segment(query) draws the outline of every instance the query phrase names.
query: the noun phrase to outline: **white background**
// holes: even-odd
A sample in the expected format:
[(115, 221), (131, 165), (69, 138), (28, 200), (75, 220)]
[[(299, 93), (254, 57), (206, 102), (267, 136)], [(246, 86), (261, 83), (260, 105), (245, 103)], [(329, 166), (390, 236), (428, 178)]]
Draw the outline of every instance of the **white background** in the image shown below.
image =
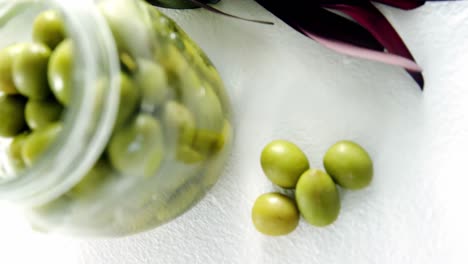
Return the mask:
[[(197, 206), (171, 223), (149, 232), (125, 238), (106, 240), (81, 240), (33, 233), (23, 221), (4, 206), (0, 219), (0, 264), (42, 263), (64, 264), (246, 263), (389, 263), (468, 263), (468, 193), (466, 187), (468, 175), (468, 2), (434, 3), (409, 12), (378, 5), (401, 35), (424, 70), (426, 88), (423, 94), (402, 69), (343, 56), (328, 50), (290, 29), (251, 0), (226, 1), (218, 7), (243, 16), (274, 21), (276, 26), (264, 26), (217, 16), (202, 10), (170, 12), (210, 56), (223, 76), (234, 106), (236, 131), (235, 147), (222, 179)], [(278, 238), (265, 237), (254, 230), (250, 220), (250, 209), (257, 196), (275, 189), (262, 174), (259, 164), (260, 151), (265, 144), (276, 138), (285, 138), (294, 141), (304, 149), (314, 167), (321, 167), (321, 158), (328, 146), (340, 139), (352, 139), (362, 144), (372, 155), (375, 165), (375, 177), (371, 186), (363, 191), (342, 191), (342, 212), (337, 222), (326, 228), (315, 228), (302, 221), (296, 231), (290, 235)]]

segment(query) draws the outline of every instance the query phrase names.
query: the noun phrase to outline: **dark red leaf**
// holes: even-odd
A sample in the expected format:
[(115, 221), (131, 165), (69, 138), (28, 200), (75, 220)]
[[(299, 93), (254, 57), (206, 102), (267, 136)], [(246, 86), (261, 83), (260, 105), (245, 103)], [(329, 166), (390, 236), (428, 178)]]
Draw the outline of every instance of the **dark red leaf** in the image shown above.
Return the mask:
[(145, 0), (149, 3), (156, 6), (167, 8), (180, 9), (184, 9), (199, 8), (199, 6), (194, 4), (189, 1), (185, 0)]
[(289, 25), (302, 33), (305, 31), (324, 38), (347, 43), (363, 48), (382, 51), (384, 47), (365, 29), (356, 23), (324, 9), (317, 4), (311, 4), (298, 1), (293, 4), (284, 4), (277, 1), (265, 0), (257, 0), (258, 3)]
[[(348, 15), (364, 27), (386, 48), (389, 53), (395, 54), (406, 58), (410, 60), (414, 61), (413, 57), (403, 41), (391, 24), (378, 9), (369, 2), (357, 1), (352, 1), (353, 5), (343, 4), (335, 4), (325, 5), (325, 6), (342, 12)], [(421, 72), (417, 72), (412, 69), (406, 69), (423, 90), (424, 82)]]
[(423, 0), (318, 0), (320, 4), (326, 4), (324, 5), (333, 4), (345, 4), (352, 5), (367, 2), (378, 2), (387, 5), (402, 9), (407, 10), (413, 9), (422, 6), (427, 1)]

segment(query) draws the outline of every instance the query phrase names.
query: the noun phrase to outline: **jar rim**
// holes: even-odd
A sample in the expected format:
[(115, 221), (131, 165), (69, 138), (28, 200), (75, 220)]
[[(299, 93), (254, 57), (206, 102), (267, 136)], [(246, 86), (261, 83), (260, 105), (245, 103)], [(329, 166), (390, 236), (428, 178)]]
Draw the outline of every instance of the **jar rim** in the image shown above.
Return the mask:
[[(0, 7), (4, 2), (8, 8), (26, 9), (35, 5), (42, 8), (53, 8), (62, 13), (68, 34), (73, 42), (75, 57), (72, 90), (72, 100), (65, 116), (63, 129), (59, 136), (37, 163), (14, 178), (8, 181), (0, 182), (0, 198), (29, 206), (40, 205), (56, 198), (78, 183), (99, 157), (105, 147), (107, 141), (111, 134), (113, 125), (116, 118), (119, 100), (118, 90), (119, 84), (119, 78), (114, 78), (120, 71), (120, 67), (117, 54), (117, 49), (109, 27), (94, 1), (90, 0), (75, 1), (71, 0), (25, 0), (14, 3), (10, 1), (0, 1)], [(96, 98), (98, 92), (95, 88), (96, 80), (104, 76), (110, 81), (102, 95), (104, 103), (99, 113), (99, 122), (93, 125), (90, 121), (95, 117), (94, 106), (94, 101), (88, 98)], [(0, 24), (2, 20), (1, 15), (5, 13), (0, 12)]]

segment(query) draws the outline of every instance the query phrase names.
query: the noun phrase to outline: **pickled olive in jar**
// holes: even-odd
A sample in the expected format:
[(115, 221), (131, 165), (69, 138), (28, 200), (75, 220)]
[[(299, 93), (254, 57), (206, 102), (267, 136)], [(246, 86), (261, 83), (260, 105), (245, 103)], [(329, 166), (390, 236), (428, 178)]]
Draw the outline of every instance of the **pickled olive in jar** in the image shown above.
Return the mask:
[(138, 5), (129, 5), (124, 1), (116, 0), (118, 1), (101, 1), (98, 5), (100, 11), (105, 18), (114, 38), (117, 47), (119, 52), (125, 52), (132, 56), (149, 55), (147, 51), (150, 49), (151, 38), (152, 34), (149, 34), (146, 28), (146, 22), (140, 19), (136, 19), (130, 15), (140, 11)]
[(161, 63), (165, 69), (168, 74), (168, 79), (169, 83), (175, 86), (179, 91), (181, 88), (178, 80), (187, 75), (186, 71), (189, 69), (189, 65), (183, 55), (178, 51), (176, 47), (172, 46), (168, 46), (166, 51), (161, 55)]
[(61, 42), (65, 39), (65, 30), (63, 22), (58, 12), (51, 10), (47, 10), (38, 15), (34, 21), (33, 26), (33, 41), (43, 43), (46, 45), (52, 50)]
[(220, 140), (224, 122), (224, 116), (220, 102), (217, 97), (211, 89), (202, 88), (198, 92), (195, 98), (189, 103), (189, 107), (194, 113), (197, 124), (197, 129), (193, 145), (195, 149), (204, 153), (210, 153), (216, 149), (217, 144)]
[(26, 127), (26, 123), (24, 115), (26, 102), (25, 98), (20, 96), (4, 95), (0, 95), (0, 137), (11, 137), (16, 135), (23, 131)]
[(22, 156), (22, 151), (24, 144), (26, 141), (28, 137), (28, 133), (23, 133), (18, 135), (17, 135), (10, 144), (7, 153), (11, 166), (16, 170), (20, 170), (25, 169), (26, 165)]
[(51, 145), (57, 138), (60, 133), (62, 129), (62, 124), (58, 123), (55, 123), (37, 130), (36, 130), (30, 134), (23, 144), (22, 153), (22, 157), (24, 161), (27, 166), (32, 166)]
[(201, 81), (199, 76), (193, 71), (189, 71), (181, 78), (180, 87), (182, 101), (194, 114), (198, 127), (205, 130), (209, 130), (215, 132), (219, 132), (222, 128), (224, 119), (223, 110), (219, 99), (210, 86), (204, 86)]
[(195, 137), (196, 128), (195, 119), (192, 113), (183, 105), (174, 101), (170, 101), (165, 104), (163, 111), (163, 121), (166, 136), (171, 142), (175, 142), (176, 146), (176, 159), (185, 163), (190, 164), (197, 163), (205, 160), (205, 156), (201, 153), (195, 150), (192, 145)]
[(186, 39), (186, 40), (183, 41), (187, 56), (189, 58), (190, 62), (196, 65), (197, 70), (199, 70), (206, 69), (208, 65), (207, 66), (207, 61), (203, 55), (201, 54), (199, 49), (195, 45), (192, 41)]
[(6, 94), (17, 94), (18, 92), (13, 80), (13, 72), (12, 74), (13, 66), (13, 61), (19, 53), (21, 53), (25, 45), (24, 43), (20, 43), (9, 46), (5, 48), (0, 51), (0, 91)]
[(51, 55), (47, 73), (49, 85), (53, 93), (59, 102), (66, 106), (69, 102), (71, 94), (72, 77), (73, 57), (73, 45), (71, 40), (67, 39), (60, 43)]
[(37, 100), (29, 100), (26, 105), (25, 111), (25, 115), (26, 121), (30, 129), (38, 129), (58, 121), (60, 120), (63, 108), (59, 103), (54, 100), (43, 100), (45, 101)]
[(194, 139), (196, 126), (195, 119), (192, 113), (183, 105), (174, 101), (170, 101), (165, 104), (163, 111), (163, 119), (167, 135), (170, 136), (174, 136), (176, 141), (178, 145), (185, 145), (190, 146)]
[(192, 164), (204, 161), (206, 158), (206, 156), (187, 145), (178, 145), (176, 151), (176, 159), (184, 163), (188, 164)]
[(215, 132), (221, 132), (224, 122), (224, 117), (221, 105), (219, 100), (213, 90), (206, 88), (202, 88), (204, 89), (200, 89), (195, 98), (196, 102), (189, 103), (189, 108), (191, 108), (194, 113), (197, 124), (201, 129), (203, 129)]
[[(70, 205), (72, 201), (72, 197), (68, 195), (63, 195), (51, 201), (51, 202), (34, 207), (33, 210), (36, 213), (40, 215), (47, 215), (50, 217), (55, 218), (59, 218), (63, 217), (63, 212), (64, 208), (66, 208)], [(36, 230), (41, 232), (45, 232), (49, 231), (42, 226), (38, 225), (33, 222), (32, 227)]]
[(217, 145), (221, 138), (221, 133), (219, 132), (214, 132), (210, 130), (200, 129), (198, 129), (196, 133), (193, 145), (193, 148), (201, 153), (205, 154), (206, 155), (210, 155), (216, 152), (217, 150)]
[[(202, 182), (205, 187), (209, 188), (215, 185), (218, 180), (219, 176), (219, 175), (224, 169), (224, 168), (223, 164), (218, 161), (224, 159), (230, 154), (226, 152), (220, 152), (217, 158), (212, 160), (208, 162), (206, 167), (203, 173), (203, 178)], [(224, 148), (228, 147), (229, 146), (225, 146)]]
[(85, 175), (81, 181), (72, 188), (67, 194), (75, 198), (84, 198), (91, 193), (97, 190), (108, 178), (112, 177), (113, 171), (111, 167), (106, 160), (101, 159), (93, 166), (89, 172)]
[(39, 43), (30, 43), (25, 45), (16, 56), (13, 62), (13, 67), (12, 71), (14, 83), (17, 90), (23, 95), (31, 99), (44, 99), (48, 97), (50, 93), (47, 78), (47, 69), (51, 52), (47, 46)]
[(163, 134), (160, 122), (151, 116), (144, 114), (139, 114), (132, 123), (115, 132), (109, 143), (107, 153), (112, 164), (119, 172), (131, 175), (133, 174), (146, 176), (148, 177), (153, 175), (158, 171), (159, 166), (163, 159), (164, 149)]
[(132, 56), (125, 52), (121, 52), (119, 56), (121, 67), (121, 69), (123, 72), (132, 73), (136, 72), (138, 70), (138, 66), (136, 61), (132, 58)]
[(195, 202), (200, 198), (201, 188), (198, 184), (193, 183), (183, 187), (183, 191), (177, 192), (177, 194), (170, 198), (164, 207), (160, 208), (156, 214), (156, 217), (162, 221), (166, 221), (176, 216), (182, 212), (186, 210)]
[(140, 60), (138, 63), (138, 69), (136, 75), (136, 82), (141, 90), (143, 103), (147, 105), (151, 105), (152, 107), (156, 108), (165, 102), (170, 94), (170, 89), (169, 91), (167, 76), (163, 68), (159, 65), (153, 62), (145, 60)]
[(129, 120), (129, 119), (136, 111), (140, 101), (140, 92), (135, 85), (133, 80), (127, 75), (121, 72), (119, 80), (120, 82), (120, 90), (119, 105), (116, 123), (116, 128), (122, 125)]
[(203, 69), (203, 73), (205, 74), (206, 78), (213, 90), (215, 92), (223, 106), (223, 110), (227, 113), (230, 113), (229, 104), (227, 100), (228, 96), (225, 89), (224, 88), (223, 82), (220, 75), (216, 69), (211, 65), (208, 66), (204, 68)]
[(225, 120), (221, 134), (215, 146), (215, 149), (218, 150), (222, 150), (226, 145), (227, 144), (232, 141), (232, 137), (233, 129), (231, 123), (227, 120)]

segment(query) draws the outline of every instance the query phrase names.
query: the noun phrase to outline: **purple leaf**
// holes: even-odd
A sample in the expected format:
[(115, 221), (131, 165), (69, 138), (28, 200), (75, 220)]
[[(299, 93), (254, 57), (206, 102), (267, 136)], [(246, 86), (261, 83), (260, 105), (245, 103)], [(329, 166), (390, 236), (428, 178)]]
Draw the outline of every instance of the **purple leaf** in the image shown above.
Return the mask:
[(356, 46), (369, 49), (383, 51), (383, 46), (363, 27), (356, 23), (324, 9), (319, 6), (311, 4), (299, 2), (290, 5), (268, 0), (257, 0), (257, 2), (276, 16), (292, 27), (301, 32), (306, 31), (327, 39), (349, 43)]
[[(344, 54), (399, 66), (406, 68), (421, 87), (423, 86), (422, 74), (414, 73), (422, 70), (414, 61), (411, 54), (392, 52), (394, 54), (383, 52), (383, 47), (393, 50), (399, 50), (392, 47), (397, 45), (391, 45), (390, 49), (385, 41), (378, 39), (376, 34), (369, 30), (369, 27), (359, 25), (352, 21), (326, 10), (319, 6), (306, 3), (296, 2), (295, 5), (285, 5), (276, 1), (262, 0), (257, 0), (260, 4), (291, 26), (308, 37), (333, 50)], [(360, 3), (370, 3), (363, 0), (348, 0), (348, 2), (359, 4)], [(335, 7), (340, 5), (336, 5), (328, 4), (327, 6)], [(405, 45), (397, 35), (403, 46), (407, 50)], [(328, 0), (329, 3), (337, 1)]]
[(383, 4), (391, 6), (402, 9), (407, 10), (413, 9), (422, 6), (427, 1), (425, 0), (318, 0), (318, 1), (321, 5), (342, 4), (353, 5), (362, 3), (367, 2), (379, 2)]
[[(348, 15), (364, 27), (386, 48), (389, 53), (395, 54), (406, 58), (413, 61), (415, 60), (401, 38), (390, 23), (378, 9), (369, 2), (357, 1), (350, 1), (353, 5), (343, 4), (328, 4), (324, 6), (344, 13)], [(407, 68), (408, 72), (423, 90), (424, 81), (421, 73), (411, 68)]]

